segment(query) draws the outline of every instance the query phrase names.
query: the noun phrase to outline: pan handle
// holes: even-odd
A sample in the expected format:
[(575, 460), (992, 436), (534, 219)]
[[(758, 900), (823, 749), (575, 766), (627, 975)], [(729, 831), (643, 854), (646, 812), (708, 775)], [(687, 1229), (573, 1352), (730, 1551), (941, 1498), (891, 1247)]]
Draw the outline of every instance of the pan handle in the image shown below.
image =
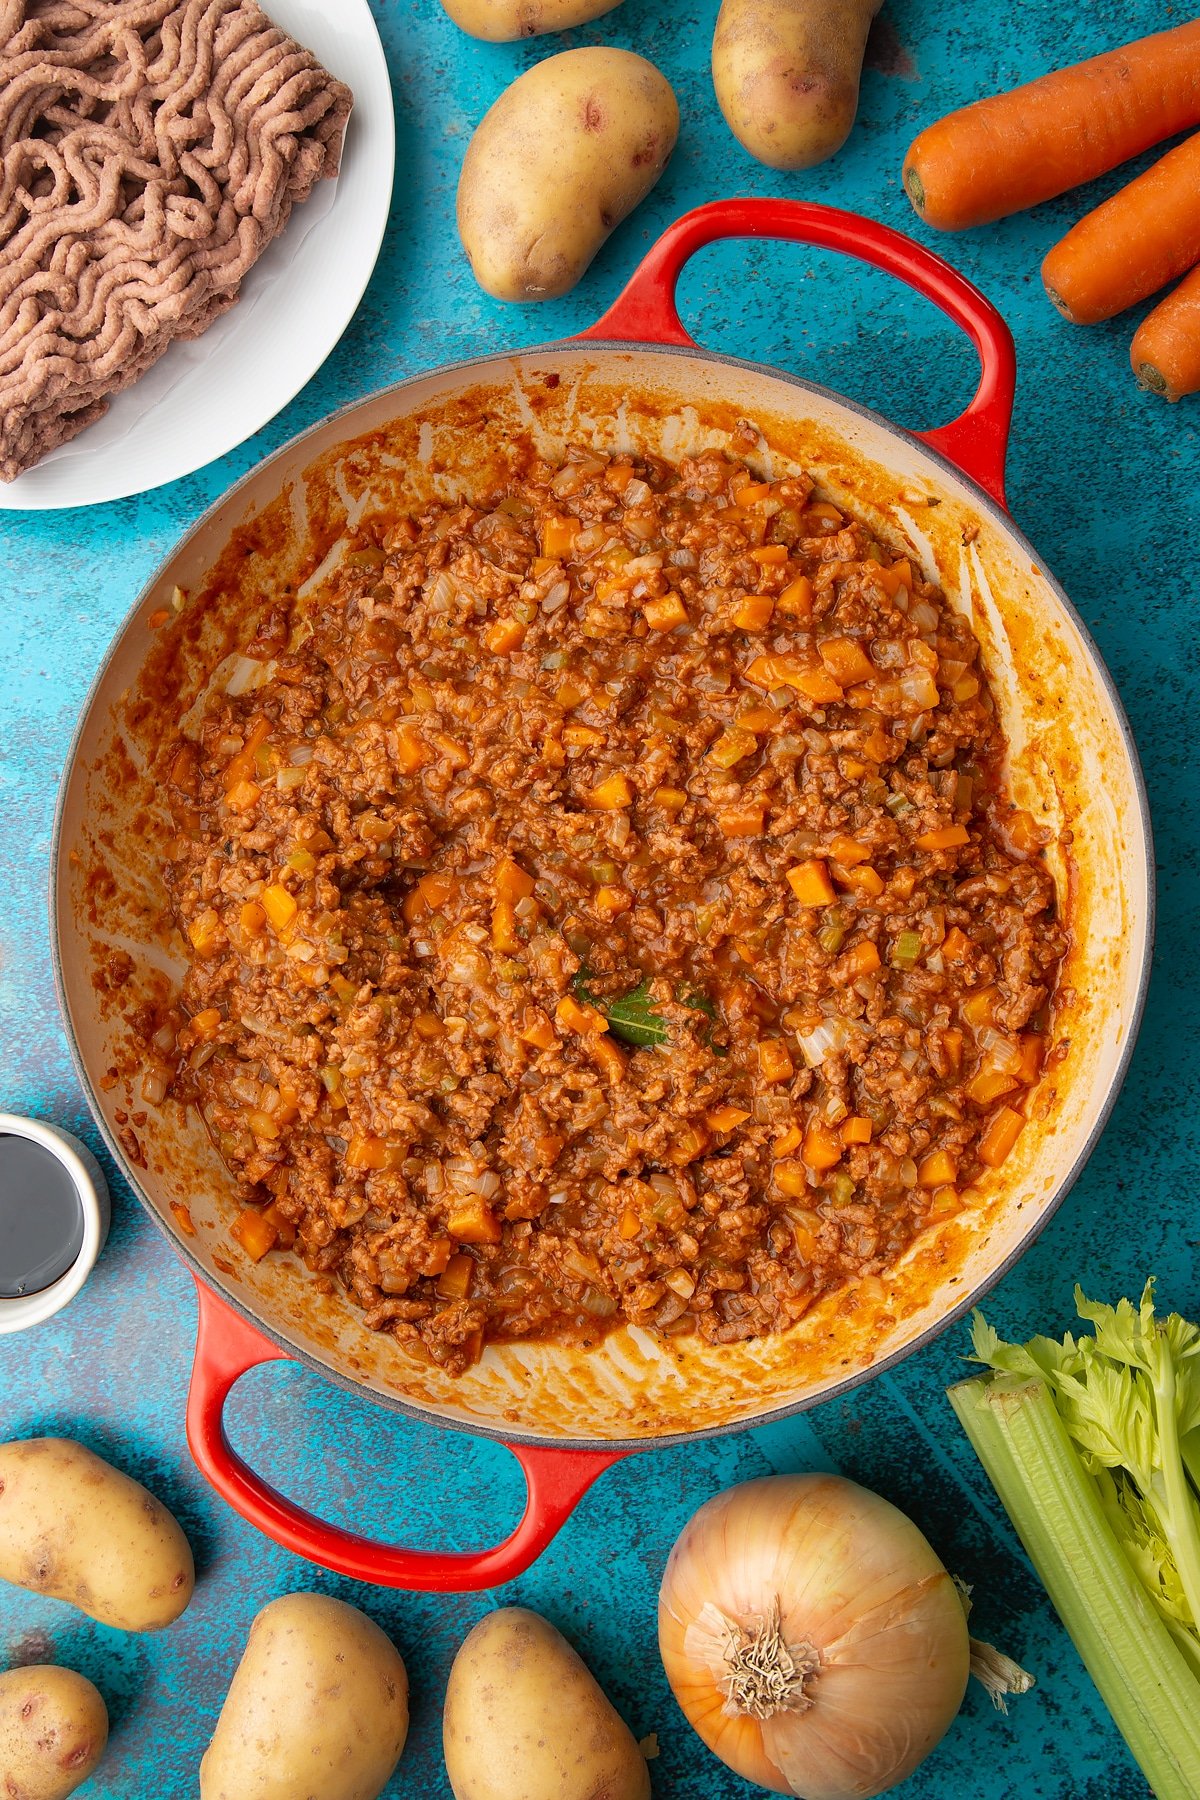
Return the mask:
[(495, 1587), (522, 1574), (551, 1542), (597, 1477), (627, 1452), (558, 1450), (541, 1446), (506, 1444), (523, 1467), (528, 1492), (525, 1512), (513, 1533), (500, 1545), (476, 1552), (438, 1552), (381, 1544), (323, 1522), (284, 1497), (249, 1468), (230, 1445), (222, 1420), (226, 1399), (238, 1379), (256, 1365), (288, 1359), (287, 1353), (260, 1333), (197, 1278), (199, 1305), (197, 1343), (187, 1410), (187, 1441), (200, 1471), (237, 1513), (281, 1546), (325, 1568), (368, 1584), (422, 1591), (467, 1591)]
[(981, 292), (940, 256), (905, 235), (858, 214), (815, 203), (775, 198), (739, 198), (716, 201), (687, 213), (672, 224), (649, 251), (617, 301), (580, 339), (617, 340), (697, 347), (679, 318), (675, 298), (678, 279), (688, 259), (707, 243), (727, 238), (776, 238), (811, 244), (851, 255), (897, 277), (933, 302), (967, 333), (978, 354), (982, 371), (976, 393), (965, 411), (948, 425), (913, 434), (951, 460), (1005, 507), (1004, 468), (1015, 390), (1016, 368), (1013, 338), (1002, 316)]

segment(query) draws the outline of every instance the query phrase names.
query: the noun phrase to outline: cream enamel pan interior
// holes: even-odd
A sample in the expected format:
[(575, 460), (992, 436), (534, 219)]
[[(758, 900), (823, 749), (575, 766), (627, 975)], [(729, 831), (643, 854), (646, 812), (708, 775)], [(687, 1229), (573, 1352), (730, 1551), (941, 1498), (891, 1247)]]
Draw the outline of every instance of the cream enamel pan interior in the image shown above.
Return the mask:
[[(565, 345), (440, 371), (398, 386), (330, 420), (259, 467), (190, 533), (143, 595), (102, 670), (85, 711), (60, 801), (52, 895), (64, 1013), (90, 1101), (117, 1160), (181, 1255), (267, 1334), (335, 1379), (452, 1425), (522, 1440), (596, 1445), (727, 1429), (815, 1403), (899, 1357), (963, 1312), (1026, 1247), (1082, 1166), (1117, 1092), (1138, 1023), (1151, 944), (1150, 846), (1141, 778), (1119, 703), (1081, 623), (1002, 511), (947, 461), (880, 419), (814, 386), (727, 359), (670, 348)], [(771, 474), (799, 465), (924, 566), (973, 619), (1007, 727), (1015, 795), (1055, 832), (1050, 855), (1072, 932), (1057, 1028), (1066, 1054), (1038, 1091), (1035, 1116), (1005, 1166), (974, 1194), (971, 1207), (918, 1242), (901, 1266), (819, 1305), (787, 1336), (722, 1348), (622, 1328), (594, 1352), (547, 1344), (489, 1346), (477, 1368), (457, 1381), (409, 1358), (389, 1336), (368, 1332), (355, 1309), (317, 1291), (301, 1264), (279, 1255), (252, 1266), (230, 1239), (233, 1185), (197, 1121), (172, 1102), (147, 1107), (129, 1070), (140, 1010), (162, 993), (180, 951), (162, 932), (161, 852), (168, 824), (150, 767), (151, 744), (195, 696), (197, 655), (215, 657), (253, 630), (250, 616), (234, 627), (215, 590), (229, 585), (229, 558), (214, 583), (209, 576), (234, 532), (249, 525), (237, 563), (256, 605), (332, 566), (343, 528), (379, 508), (472, 490), (508, 456), (531, 444), (552, 459), (571, 441), (677, 456), (726, 439), (740, 417), (760, 429), (759, 468)], [(195, 1235), (187, 1235), (171, 1205), (188, 1207)]]

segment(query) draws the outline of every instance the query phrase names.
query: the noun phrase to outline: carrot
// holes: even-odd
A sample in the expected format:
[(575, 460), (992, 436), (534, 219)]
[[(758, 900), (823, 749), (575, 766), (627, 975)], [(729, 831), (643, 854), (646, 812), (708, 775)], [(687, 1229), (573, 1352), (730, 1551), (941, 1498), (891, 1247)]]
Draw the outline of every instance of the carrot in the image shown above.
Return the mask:
[(1197, 133), (1080, 220), (1049, 252), (1042, 263), (1042, 275), (1049, 297), (1067, 319), (1084, 325), (1105, 320), (1146, 298), (1200, 262), (1200, 137)]
[(1173, 29), (1155, 34), (949, 114), (916, 137), (904, 162), (903, 183), (918, 214), (929, 224), (943, 230), (958, 230), (986, 223), (1034, 206), (1096, 177), (1180, 131), (1200, 125), (1200, 18)]
[(1145, 318), (1134, 337), (1131, 346), (1131, 364), (1140, 386), (1173, 401), (1200, 389), (1200, 267), (1195, 270)]

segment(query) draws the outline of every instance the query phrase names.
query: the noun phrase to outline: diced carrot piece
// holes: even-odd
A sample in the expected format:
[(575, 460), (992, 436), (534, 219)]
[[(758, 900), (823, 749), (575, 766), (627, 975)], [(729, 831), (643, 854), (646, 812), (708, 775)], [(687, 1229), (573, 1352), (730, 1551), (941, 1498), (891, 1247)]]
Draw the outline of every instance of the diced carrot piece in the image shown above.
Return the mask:
[(790, 1197), (798, 1198), (807, 1196), (810, 1191), (805, 1166), (796, 1160), (781, 1160), (774, 1163), (773, 1176), (776, 1185), (782, 1193)]
[(762, 595), (752, 595), (746, 597), (735, 606), (732, 615), (732, 621), (738, 629), (749, 631), (760, 631), (765, 629), (770, 622), (774, 609), (774, 601), (771, 597)]
[(627, 777), (622, 774), (614, 774), (597, 785), (587, 797), (587, 803), (593, 807), (605, 810), (615, 810), (629, 806), (634, 798), (634, 791)]
[(976, 1105), (987, 1106), (1019, 1085), (1017, 1076), (1013, 1073), (997, 1068), (991, 1061), (986, 1061), (966, 1085), (964, 1092)]
[(686, 1123), (676, 1131), (667, 1154), (667, 1160), (675, 1166), (683, 1167), (700, 1157), (707, 1150), (710, 1140), (707, 1134), (692, 1124)]
[(587, 1043), (588, 1051), (606, 1080), (614, 1085), (622, 1080), (626, 1074), (627, 1060), (624, 1053), (608, 1034), (590, 1034)]
[(863, 939), (846, 951), (843, 958), (843, 964), (853, 980), (875, 972), (881, 967), (881, 959), (876, 945), (869, 939)]
[(585, 724), (574, 723), (564, 726), (562, 733), (563, 743), (575, 748), (593, 748), (602, 746), (607, 740), (604, 732)]
[(262, 789), (257, 783), (249, 780), (240, 780), (226, 792), (224, 798), (226, 806), (235, 813), (245, 813), (252, 809), (261, 797)]
[(1028, 811), (1017, 809), (1002, 821), (1003, 832), (1019, 855), (1032, 855), (1044, 848), (1048, 835), (1036, 822)]
[(975, 697), (980, 692), (980, 680), (973, 674), (967, 671), (952, 684), (950, 690), (951, 696), (957, 703), (963, 703)]
[(417, 887), (430, 911), (438, 912), (457, 891), (458, 883), (454, 876), (444, 872), (431, 872), (420, 877)]
[(758, 502), (769, 497), (771, 492), (770, 483), (750, 481), (734, 492), (732, 497), (735, 505), (744, 508), (752, 506)]
[(402, 774), (412, 774), (429, 760), (428, 748), (416, 728), (411, 724), (403, 724), (396, 730), (394, 742), (394, 753), (397, 766)]
[(826, 863), (821, 859), (811, 859), (787, 871), (786, 878), (796, 898), (803, 906), (820, 907), (832, 904), (836, 896)]
[(723, 835), (727, 837), (756, 837), (762, 834), (764, 826), (765, 808), (762, 803), (742, 802), (735, 806), (721, 810), (716, 818)]
[(467, 1199), (463, 1198), (455, 1202), (455, 1206), (446, 1221), (446, 1229), (451, 1237), (463, 1243), (480, 1244), (495, 1244), (500, 1242), (503, 1234), (501, 1222), (489, 1206), (480, 1198)]
[(811, 617), (813, 605), (813, 586), (809, 577), (802, 575), (796, 578), (784, 588), (778, 598), (777, 604), (780, 612), (792, 617), (807, 619)]
[(267, 921), (266, 909), (257, 901), (244, 902), (239, 911), (239, 923), (241, 931), (248, 936), (254, 936), (262, 933)]
[(952, 1070), (956, 1074), (961, 1070), (964, 1040), (964, 1033), (959, 1028), (946, 1028), (942, 1034), (942, 1043)]
[(848, 1146), (863, 1145), (871, 1143), (873, 1127), (870, 1119), (860, 1116), (852, 1116), (845, 1120), (841, 1128), (842, 1140)]
[(545, 522), (542, 532), (542, 556), (557, 560), (570, 554), (581, 529), (580, 523), (575, 517), (552, 517)]
[(749, 1111), (726, 1103), (713, 1109), (706, 1116), (706, 1122), (710, 1129), (718, 1133), (727, 1133), (748, 1120), (751, 1116)]
[(782, 565), (788, 561), (789, 551), (785, 545), (769, 544), (750, 550), (750, 558), (762, 567)]
[(634, 903), (633, 897), (627, 889), (614, 885), (605, 885), (596, 890), (592, 903), (594, 908), (603, 918), (611, 920), (632, 907)]
[(759, 733), (771, 730), (778, 723), (779, 713), (772, 706), (752, 706), (740, 713), (734, 723), (740, 728)]
[(225, 777), (226, 791), (250, 778), (255, 771), (257, 753), (267, 742), (270, 731), (270, 722), (261, 714), (252, 723), (242, 749), (233, 756), (226, 768)]
[(999, 1109), (990, 1122), (978, 1146), (978, 1154), (981, 1161), (993, 1168), (1000, 1166), (1013, 1148), (1025, 1123), (1024, 1119), (1010, 1107), (1004, 1106)]
[(351, 1169), (360, 1170), (378, 1170), (384, 1166), (387, 1146), (383, 1139), (374, 1135), (354, 1135), (349, 1141), (345, 1155), (346, 1166)]
[(534, 558), (531, 567), (532, 576), (537, 577), (543, 575), (556, 566), (558, 558), (539, 556)]
[(760, 1075), (765, 1082), (771, 1083), (790, 1079), (794, 1072), (794, 1065), (786, 1044), (781, 1038), (765, 1038), (758, 1043), (758, 1058)]
[(902, 587), (912, 589), (913, 579), (910, 561), (906, 558), (899, 560), (888, 568), (878, 567), (875, 572), (876, 578), (884, 588), (885, 592), (894, 597)]
[(525, 1011), (522, 1027), (516, 1034), (521, 1041), (539, 1050), (544, 1050), (552, 1046), (557, 1040), (557, 1035), (550, 1020), (540, 1008), (529, 1006)]
[(512, 901), (516, 901), (532, 896), (536, 880), (511, 857), (504, 854), (497, 862), (493, 874), (493, 886), (498, 897)]
[(266, 885), (261, 897), (261, 903), (274, 930), (280, 932), (286, 929), (294, 920), (298, 911), (298, 903), (292, 894), (278, 882)]
[(654, 791), (652, 798), (656, 804), (666, 811), (671, 813), (680, 812), (687, 803), (688, 796), (685, 790), (668, 786), (661, 786)]
[(190, 1023), (192, 1031), (196, 1037), (202, 1041), (210, 1041), (216, 1037), (223, 1021), (220, 1012), (217, 1008), (206, 1008), (192, 1016)]
[(885, 886), (883, 879), (870, 864), (847, 869), (839, 867), (834, 870), (836, 879), (844, 886), (874, 899), (883, 893)]
[(1037, 1033), (1024, 1033), (1019, 1040), (1021, 1051), (1021, 1067), (1016, 1071), (1019, 1082), (1028, 1086), (1036, 1083), (1039, 1078), (1045, 1047), (1045, 1038)]
[(644, 617), (653, 630), (667, 631), (689, 622), (689, 616), (683, 602), (677, 594), (672, 593), (656, 599), (652, 599), (645, 602), (642, 609)]
[(492, 917), (492, 945), (503, 954), (510, 956), (514, 955), (523, 947), (516, 928), (516, 919), (513, 903), (509, 900), (498, 900), (493, 908)]
[(466, 748), (461, 742), (450, 735), (442, 732), (434, 732), (431, 739), (440, 752), (443, 760), (448, 762), (453, 771), (461, 770), (469, 764), (470, 757)]
[(758, 742), (753, 733), (735, 725), (726, 729), (709, 747), (706, 755), (718, 767), (724, 769), (732, 767), (739, 761), (758, 750)]
[[(274, 1227), (282, 1249), (290, 1249), (295, 1243), (295, 1227), (284, 1213), (278, 1201), (272, 1201), (271, 1205), (263, 1207), (263, 1218), (269, 1226)], [(275, 1188), (275, 1192), (284, 1193), (288, 1192), (288, 1170), (282, 1167), (279, 1171), (279, 1181), (268, 1181), (269, 1188)]]
[(560, 683), (555, 694), (556, 703), (565, 711), (573, 710), (577, 706), (587, 697), (587, 689), (570, 675), (566, 675)]
[(803, 1139), (803, 1131), (794, 1124), (773, 1141), (772, 1148), (777, 1156), (786, 1157), (799, 1147)]
[(936, 851), (964, 846), (970, 842), (969, 832), (964, 825), (955, 824), (924, 833), (915, 840), (918, 848), (927, 851)]
[(946, 1150), (937, 1150), (927, 1155), (918, 1166), (918, 1183), (922, 1188), (931, 1189), (954, 1183), (957, 1177), (957, 1162)]
[(188, 936), (196, 952), (202, 956), (208, 955), (217, 945), (220, 932), (220, 917), (214, 909), (206, 908), (187, 925)]
[(625, 488), (633, 477), (633, 466), (627, 462), (613, 462), (608, 466), (604, 477), (606, 484), (615, 492), (619, 494), (623, 492)]
[(793, 660), (776, 654), (759, 654), (741, 671), (745, 679), (767, 690), (772, 690), (784, 684), (785, 677), (782, 671), (785, 665), (790, 668), (795, 666)]
[(994, 1007), (998, 992), (997, 986), (992, 985), (972, 992), (960, 1006), (960, 1012), (965, 1021), (974, 1028), (984, 1024), (991, 1024), (993, 1020)]
[(496, 654), (506, 654), (518, 649), (525, 639), (527, 628), (523, 622), (514, 617), (497, 618), (488, 626), (483, 634), (483, 640), (486, 648)]
[(941, 953), (944, 959), (954, 962), (962, 961), (969, 954), (972, 947), (970, 938), (957, 926), (953, 926), (947, 933), (941, 945)]
[(961, 1209), (961, 1197), (957, 1188), (953, 1185), (948, 1184), (939, 1187), (930, 1194), (927, 1217), (931, 1220), (938, 1220), (951, 1216)]
[(829, 853), (842, 867), (848, 869), (869, 860), (870, 853), (857, 839), (845, 834), (836, 834), (830, 842)]
[(843, 690), (837, 681), (825, 670), (816, 668), (803, 668), (785, 676), (785, 680), (799, 692), (818, 704), (833, 703), (843, 698)]
[(871, 681), (877, 672), (859, 639), (844, 636), (825, 639), (819, 642), (818, 650), (823, 663), (831, 676), (844, 687)]
[(805, 1131), (801, 1156), (805, 1165), (816, 1172), (823, 1172), (833, 1168), (841, 1160), (845, 1147), (837, 1132), (821, 1120), (813, 1119)]
[(470, 1293), (475, 1267), (475, 1260), (465, 1252), (450, 1255), (436, 1283), (435, 1290), (440, 1297), (447, 1300), (466, 1299)]
[(619, 1223), (618, 1234), (622, 1241), (631, 1241), (640, 1234), (642, 1227), (639, 1215), (631, 1208), (625, 1208)]
[(580, 1004), (572, 995), (566, 995), (558, 1003), (555, 1014), (556, 1020), (564, 1029), (583, 1035), (606, 1032), (608, 1028), (608, 1021), (597, 1008), (588, 1004)]
[(189, 1237), (197, 1236), (196, 1228), (187, 1204), (172, 1202), (169, 1207), (184, 1234)]
[(230, 1228), (230, 1234), (241, 1246), (250, 1259), (257, 1263), (276, 1246), (278, 1239), (276, 1227), (255, 1208), (246, 1208), (234, 1221)]

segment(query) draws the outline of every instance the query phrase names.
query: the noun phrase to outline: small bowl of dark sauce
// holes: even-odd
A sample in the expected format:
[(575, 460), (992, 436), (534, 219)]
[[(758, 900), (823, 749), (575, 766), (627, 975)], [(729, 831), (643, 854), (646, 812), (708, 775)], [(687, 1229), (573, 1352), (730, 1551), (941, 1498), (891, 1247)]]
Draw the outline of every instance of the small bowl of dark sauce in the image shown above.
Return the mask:
[(90, 1273), (108, 1234), (110, 1215), (109, 1192), (98, 1162), (81, 1142), (55, 1125), (0, 1112), (0, 1335), (21, 1330), (46, 1320), (76, 1296)]

